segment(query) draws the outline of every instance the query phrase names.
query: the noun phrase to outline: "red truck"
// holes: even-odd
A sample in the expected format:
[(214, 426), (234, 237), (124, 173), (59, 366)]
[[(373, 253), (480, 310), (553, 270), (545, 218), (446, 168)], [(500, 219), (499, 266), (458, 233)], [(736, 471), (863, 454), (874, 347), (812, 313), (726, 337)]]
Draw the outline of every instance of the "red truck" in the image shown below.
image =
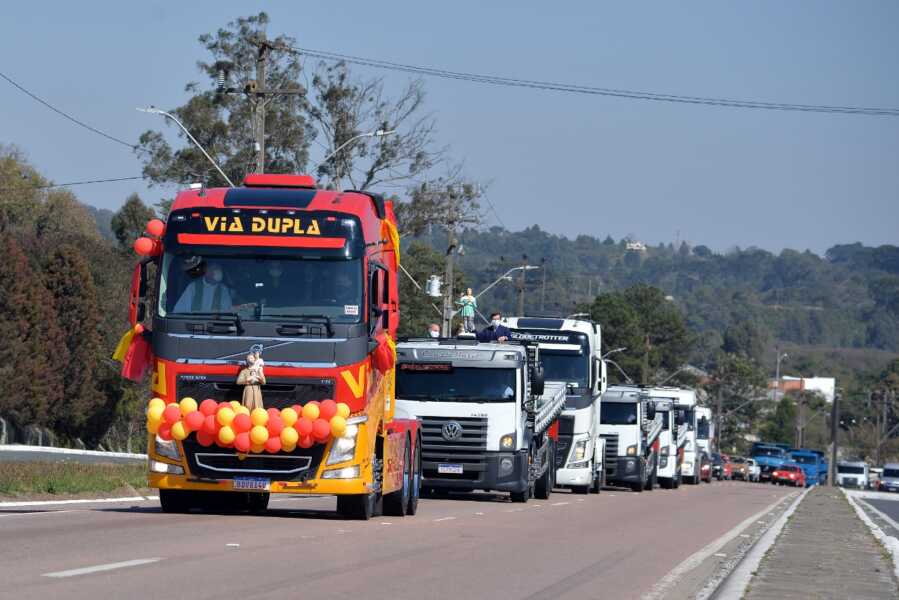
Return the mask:
[(399, 241), (391, 202), (369, 192), (321, 190), (309, 176), (248, 175), (240, 187), (189, 190), (178, 193), (166, 223), (152, 220), (134, 248), (143, 258), (135, 269), (131, 293), (131, 329), (118, 350), (125, 376), (138, 380), (149, 369), (154, 397), (148, 406), (149, 484), (159, 489), (162, 508), (168, 513), (215, 506), (257, 511), (266, 509), (270, 493), (335, 494), (340, 515), (365, 519), (382, 512), (395, 515), (416, 513), (420, 476), (420, 431), (417, 419), (398, 418), (394, 394), (395, 339), (399, 318), (398, 280)]

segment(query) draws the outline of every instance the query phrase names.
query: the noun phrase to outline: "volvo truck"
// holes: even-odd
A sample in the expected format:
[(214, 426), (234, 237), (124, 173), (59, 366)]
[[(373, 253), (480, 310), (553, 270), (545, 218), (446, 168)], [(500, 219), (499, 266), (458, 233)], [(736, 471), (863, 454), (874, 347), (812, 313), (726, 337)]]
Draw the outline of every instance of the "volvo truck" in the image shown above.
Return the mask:
[(480, 343), (475, 340), (410, 340), (397, 345), (397, 407), (420, 419), (422, 428), (422, 487), (423, 491), (508, 491), (513, 502), (527, 502), (530, 497), (548, 498), (553, 487), (558, 418), (565, 405), (565, 386), (557, 382), (544, 383), (537, 344), (501, 343)]
[(656, 484), (660, 445), (659, 437), (663, 426), (660, 415), (656, 415), (655, 404), (643, 386), (615, 385), (608, 388), (601, 400), (599, 431), (605, 442), (605, 469), (606, 481), (611, 485), (630, 487), (634, 492), (651, 491)]
[(659, 435), (659, 458), (657, 474), (659, 485), (666, 489), (677, 489), (680, 485), (682, 478), (682, 467), (685, 445), (687, 441), (687, 431), (683, 421), (683, 413), (677, 409), (674, 398), (656, 395), (652, 389), (649, 394), (654, 400), (656, 412), (662, 423), (662, 429)]
[(566, 404), (559, 421), (559, 435), (555, 466), (557, 486), (570, 488), (575, 493), (599, 493), (604, 485), (604, 440), (599, 435), (599, 415), (601, 398), (606, 389), (606, 366), (601, 353), (601, 325), (577, 315), (568, 318), (510, 317), (502, 321), (511, 331), (511, 339), (538, 344), (546, 382), (561, 382), (566, 388)]

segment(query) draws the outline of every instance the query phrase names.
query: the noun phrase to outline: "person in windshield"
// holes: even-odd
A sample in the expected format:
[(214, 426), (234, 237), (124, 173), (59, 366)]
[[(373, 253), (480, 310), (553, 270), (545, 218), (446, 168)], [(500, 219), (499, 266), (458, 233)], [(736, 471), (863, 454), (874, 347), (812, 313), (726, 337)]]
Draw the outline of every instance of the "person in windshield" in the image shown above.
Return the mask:
[(477, 337), (478, 341), (483, 342), (489, 342), (494, 341), (503, 342), (508, 340), (511, 336), (510, 330), (505, 326), (501, 324), (501, 313), (495, 312), (491, 314), (491, 325), (478, 332)]
[(270, 307), (281, 307), (290, 306), (294, 304), (296, 300), (294, 296), (295, 291), (284, 276), (284, 264), (278, 260), (272, 260), (267, 263), (267, 277), (262, 283), (260, 290), (260, 302)]
[(428, 331), (428, 336), (432, 338), (440, 338), (440, 326), (436, 323), (430, 323)]
[(174, 307), (175, 313), (231, 312), (233, 305), (231, 290), (224, 282), (224, 273), (220, 264), (213, 262), (202, 262), (191, 274), (195, 279), (188, 284)]

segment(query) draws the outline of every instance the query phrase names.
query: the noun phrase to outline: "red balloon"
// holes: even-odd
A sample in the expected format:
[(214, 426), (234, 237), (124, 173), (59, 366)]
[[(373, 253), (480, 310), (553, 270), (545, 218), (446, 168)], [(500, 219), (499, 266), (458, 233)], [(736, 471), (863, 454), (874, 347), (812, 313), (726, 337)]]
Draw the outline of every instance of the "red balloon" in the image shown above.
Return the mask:
[(213, 435), (206, 432), (206, 431), (202, 429), (197, 432), (197, 440), (199, 444), (205, 447), (209, 447), (213, 444), (215, 440)]
[(251, 443), (248, 432), (243, 432), (238, 434), (237, 435), (233, 443), (235, 449), (239, 451), (244, 453), (250, 451)]
[(295, 404), (291, 406), (298, 415), (302, 415), (302, 405), (298, 404)]
[(238, 433), (247, 432), (251, 429), (252, 423), (249, 415), (241, 413), (234, 418), (231, 425), (234, 430)]
[(282, 446), (281, 441), (279, 437), (271, 437), (264, 443), (265, 451), (274, 454), (280, 451)]
[(331, 418), (336, 415), (337, 411), (337, 405), (335, 401), (331, 399), (325, 399), (320, 404), (320, 418), (330, 421)]
[(316, 400), (314, 400), (307, 403), (308, 404), (312, 404), (318, 406), (320, 409), (320, 402)]
[(166, 441), (169, 441), (173, 439), (171, 433), (171, 425), (165, 424), (167, 423), (162, 423), (157, 431), (157, 435), (162, 439)]
[(314, 441), (311, 436), (300, 437), (298, 444), (299, 447), (306, 449), (310, 448), (314, 443)]
[(280, 416), (274, 416), (269, 419), (266, 426), (268, 430), (270, 437), (276, 437), (280, 436), (280, 434), (284, 427), (284, 423)]
[(276, 408), (272, 407), (266, 410), (269, 416), (269, 418), (280, 417), (280, 410)]
[(185, 422), (191, 431), (197, 431), (201, 429), (205, 422), (205, 417), (201, 412), (197, 411), (192, 411), (185, 416)]
[(329, 421), (319, 417), (313, 424), (312, 436), (316, 441), (323, 442), (327, 440), (330, 435), (331, 430)]
[(163, 414), (163, 420), (167, 425), (171, 426), (181, 418), (181, 411), (179, 406), (175, 405), (170, 405), (165, 408)]
[(154, 253), (155, 243), (152, 239), (145, 237), (138, 237), (132, 246), (136, 253), (142, 256), (149, 256)]
[(147, 233), (156, 237), (161, 237), (164, 233), (165, 229), (165, 225), (162, 220), (156, 219), (151, 219), (147, 224), (146, 229)]
[(308, 436), (312, 433), (313, 425), (312, 421), (305, 417), (300, 417), (297, 421), (294, 426), (298, 433), (301, 439), (304, 437)]
[(205, 417), (202, 429), (207, 434), (214, 436), (218, 433), (219, 426), (214, 415), (210, 415)]
[(205, 416), (213, 415), (217, 412), (218, 408), (218, 403), (214, 400), (210, 398), (207, 398), (200, 403), (199, 407), (199, 411)]

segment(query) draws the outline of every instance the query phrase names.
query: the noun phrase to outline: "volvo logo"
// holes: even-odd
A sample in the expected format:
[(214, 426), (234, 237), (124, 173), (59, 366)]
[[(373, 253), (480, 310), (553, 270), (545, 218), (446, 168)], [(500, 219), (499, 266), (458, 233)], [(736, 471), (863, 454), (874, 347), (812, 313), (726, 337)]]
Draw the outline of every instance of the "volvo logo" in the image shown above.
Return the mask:
[(461, 438), (463, 433), (463, 428), (457, 421), (449, 421), (442, 426), (442, 437), (447, 441), (455, 441)]

